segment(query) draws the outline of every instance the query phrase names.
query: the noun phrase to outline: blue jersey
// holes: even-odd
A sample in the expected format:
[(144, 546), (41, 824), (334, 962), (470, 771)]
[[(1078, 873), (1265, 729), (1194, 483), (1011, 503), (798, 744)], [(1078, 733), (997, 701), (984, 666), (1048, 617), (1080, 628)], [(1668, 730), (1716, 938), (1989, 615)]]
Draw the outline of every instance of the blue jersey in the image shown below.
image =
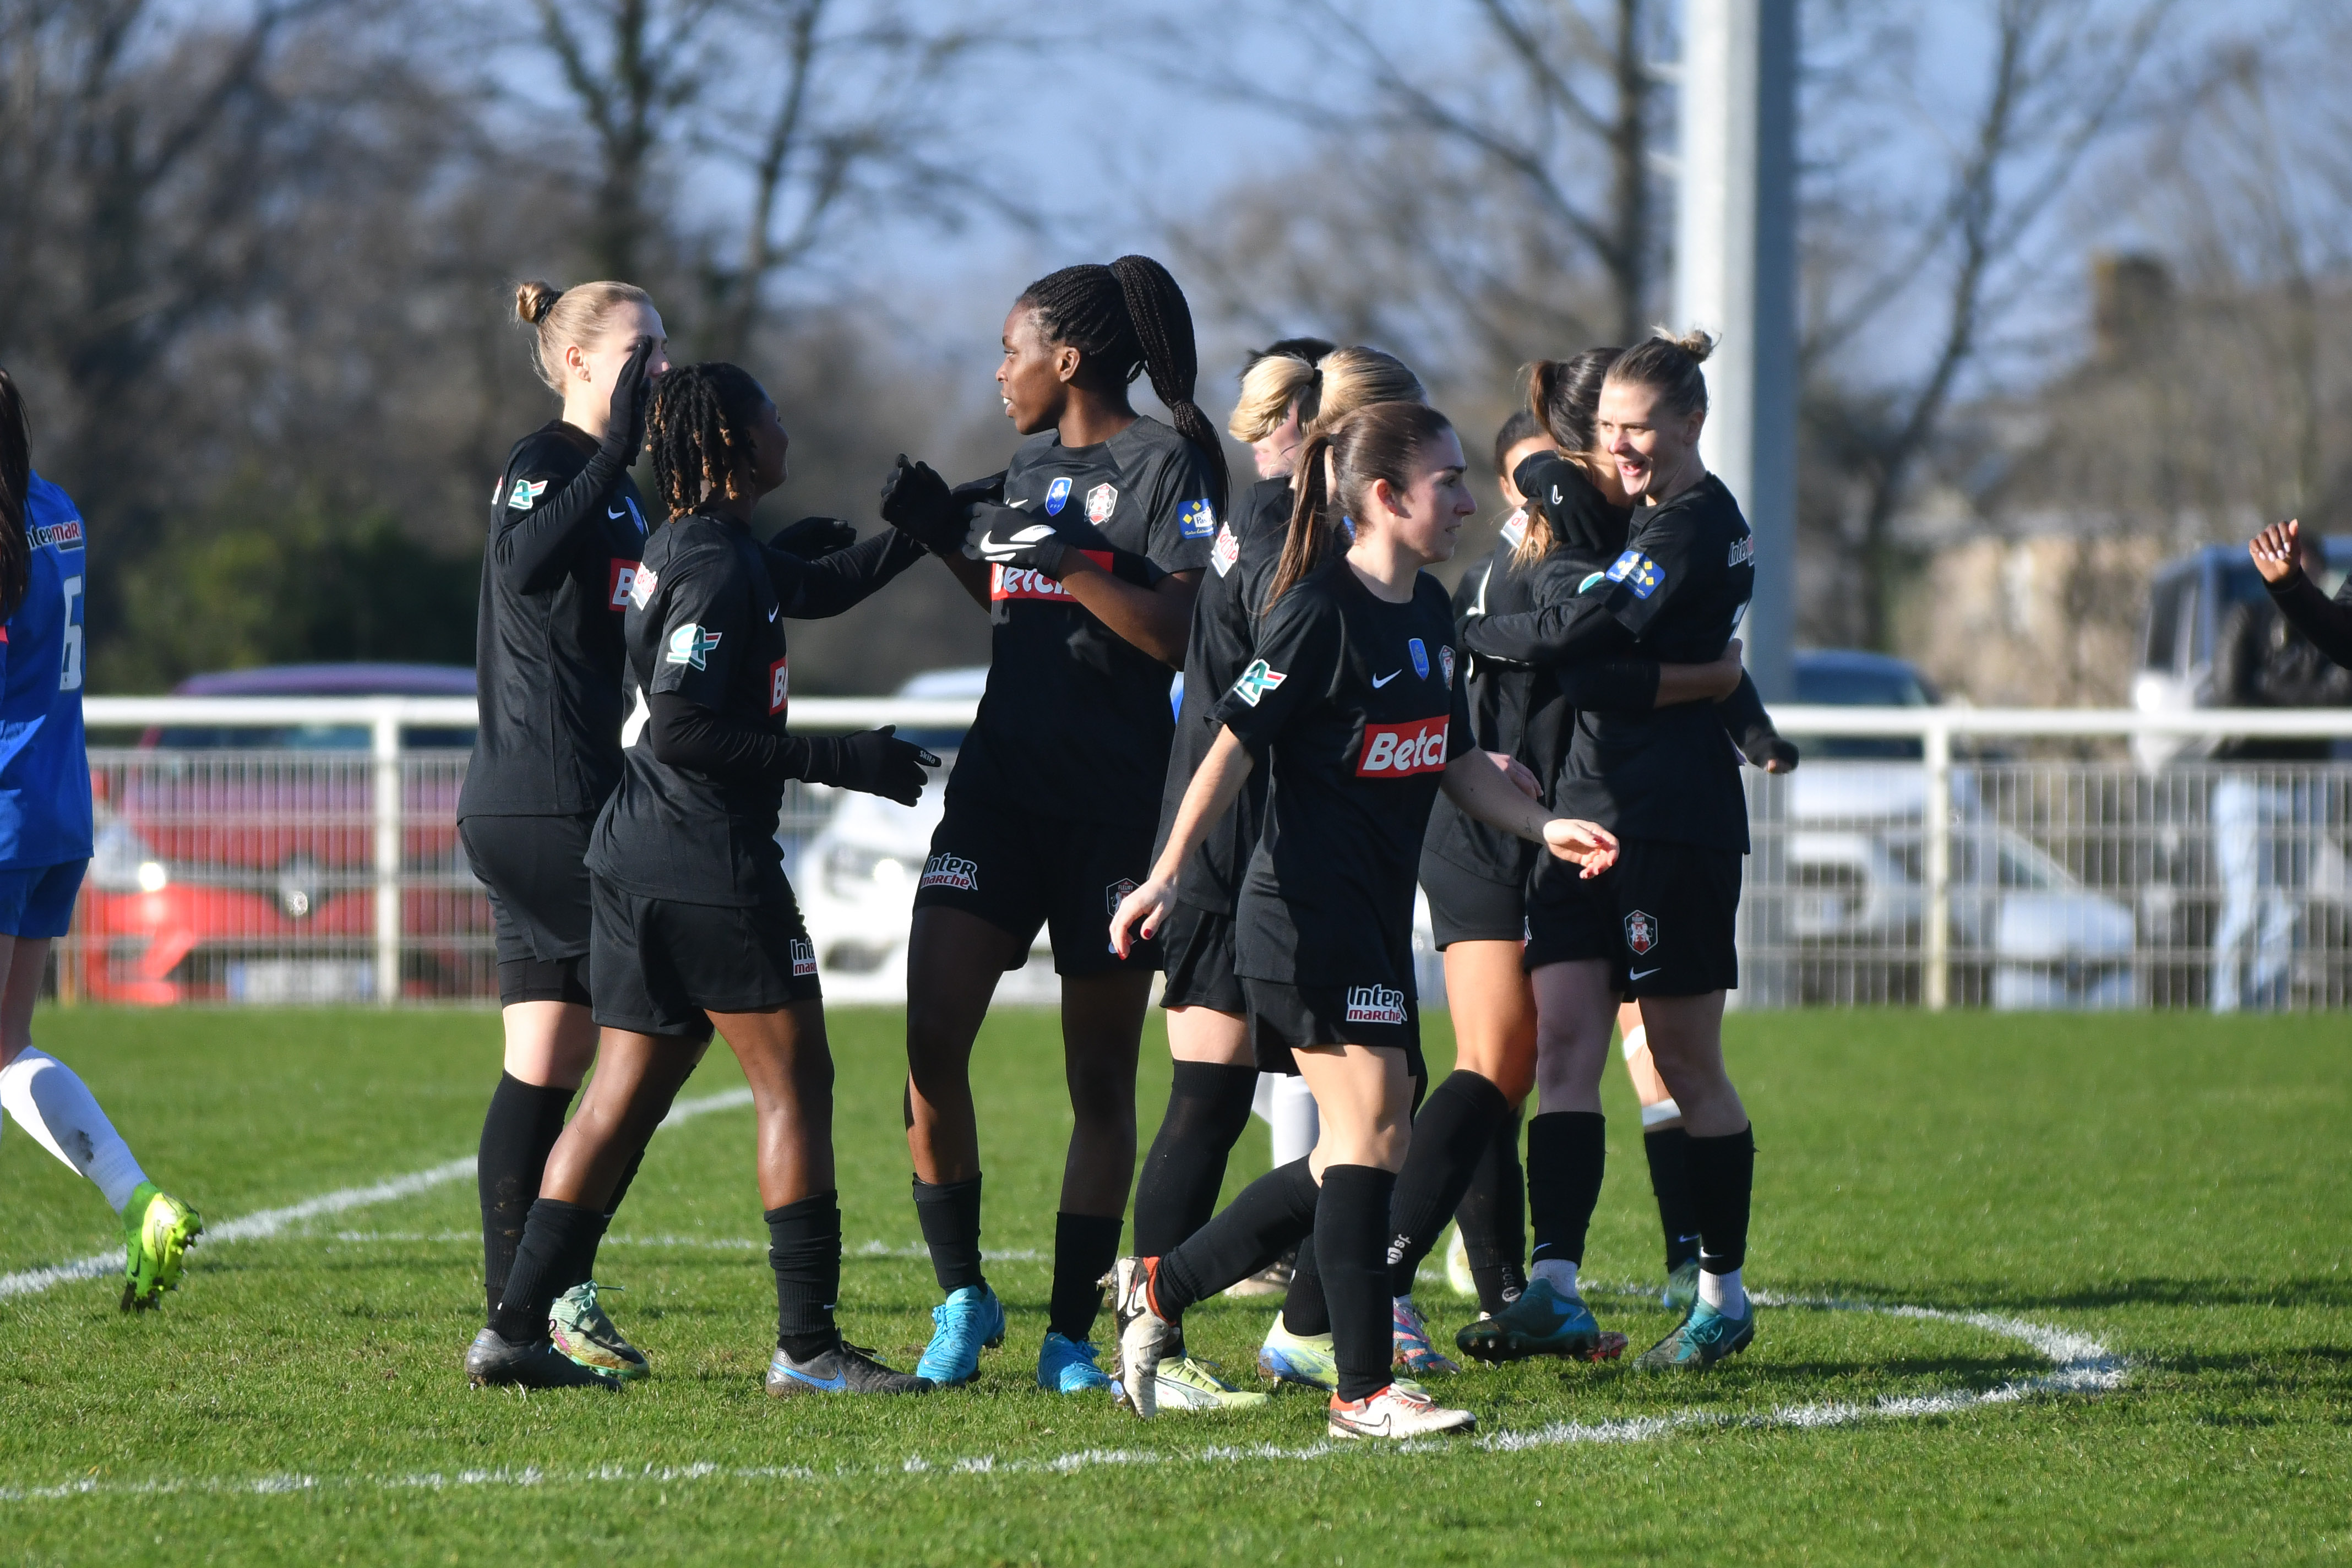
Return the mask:
[(26, 520), (29, 557), (28, 589), (23, 604), (0, 631), (0, 869), (46, 866), (89, 858), (92, 849), (92, 808), (81, 700), (84, 670), (85, 542), (83, 521), (66, 492), (35, 474), (29, 482)]

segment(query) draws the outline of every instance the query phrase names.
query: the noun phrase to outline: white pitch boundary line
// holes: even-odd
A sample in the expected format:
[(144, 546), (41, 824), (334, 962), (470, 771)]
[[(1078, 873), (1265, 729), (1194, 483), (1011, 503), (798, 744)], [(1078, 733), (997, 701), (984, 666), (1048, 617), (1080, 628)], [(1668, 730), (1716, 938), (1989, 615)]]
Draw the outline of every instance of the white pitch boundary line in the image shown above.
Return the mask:
[(2011, 1380), (1983, 1391), (1948, 1390), (1926, 1394), (1779, 1406), (1754, 1415), (1690, 1410), (1605, 1422), (1559, 1422), (1530, 1429), (1488, 1433), (1464, 1442), (1427, 1440), (1391, 1445), (1345, 1443), (1214, 1445), (1191, 1451), (1087, 1448), (1038, 1459), (1009, 1459), (988, 1454), (935, 1462), (917, 1454), (896, 1465), (821, 1471), (808, 1467), (726, 1467), (709, 1462), (632, 1468), (611, 1465), (576, 1471), (551, 1471), (536, 1467), (344, 1478), (278, 1473), (237, 1481), (173, 1479), (117, 1483), (87, 1479), (51, 1487), (0, 1487), (0, 1503), (177, 1493), (271, 1496), (329, 1490), (404, 1491), (606, 1484), (677, 1485), (704, 1480), (808, 1481), (881, 1476), (1066, 1475), (1098, 1468), (1318, 1460), (1341, 1455), (1377, 1456), (1384, 1452), (1444, 1453), (1465, 1448), (1508, 1453), (1563, 1447), (1648, 1442), (1681, 1432), (1715, 1429), (1821, 1429), (1948, 1415), (2037, 1397), (2110, 1392), (2128, 1381), (2128, 1363), (2089, 1336), (1999, 1314), (1817, 1298), (1781, 1298), (1752, 1291), (1759, 1304), (1792, 1309), (1862, 1312), (1960, 1324), (2022, 1343), (2053, 1362), (2053, 1372)]
[[(266, 1210), (206, 1227), (198, 1245), (271, 1237), (301, 1222), (410, 1196), (475, 1175), (476, 1158), (467, 1156), (408, 1174), (362, 1186), (336, 1190), (288, 1206)], [(62, 1283), (119, 1273), (123, 1266), (123, 1253), (119, 1249), (44, 1268), (0, 1275), (0, 1300), (42, 1293)], [(747, 1088), (723, 1091), (675, 1104), (660, 1126), (666, 1129), (712, 1112), (749, 1106), (753, 1099)]]

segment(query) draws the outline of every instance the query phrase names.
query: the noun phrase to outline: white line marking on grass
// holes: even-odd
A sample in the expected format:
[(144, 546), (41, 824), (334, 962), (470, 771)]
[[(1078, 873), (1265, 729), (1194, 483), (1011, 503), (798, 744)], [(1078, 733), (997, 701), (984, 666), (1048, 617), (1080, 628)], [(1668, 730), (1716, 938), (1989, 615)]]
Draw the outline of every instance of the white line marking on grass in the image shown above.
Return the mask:
[[(476, 1174), (476, 1158), (468, 1156), (411, 1173), (366, 1185), (338, 1190), (283, 1207), (266, 1210), (207, 1226), (199, 1245), (271, 1237), (304, 1221), (414, 1195)], [(61, 1283), (118, 1273), (123, 1266), (123, 1253), (119, 1249), (54, 1266), (0, 1275), (0, 1300), (41, 1293)], [(737, 1089), (677, 1103), (661, 1124), (665, 1130), (708, 1113), (749, 1106), (752, 1098), (749, 1089)]]
[(2023, 1344), (2053, 1362), (2052, 1372), (2010, 1380), (1984, 1391), (1953, 1390), (1861, 1401), (1785, 1405), (1750, 1414), (1691, 1409), (1605, 1422), (1557, 1422), (1532, 1428), (1487, 1433), (1465, 1441), (1424, 1440), (1389, 1445), (1323, 1441), (1302, 1445), (1212, 1445), (1195, 1450), (1085, 1449), (1034, 1459), (982, 1455), (936, 1460), (916, 1454), (895, 1464), (821, 1471), (804, 1467), (727, 1467), (706, 1461), (677, 1466), (605, 1467), (555, 1472), (539, 1467), (333, 1478), (280, 1473), (238, 1480), (172, 1479), (111, 1483), (86, 1479), (47, 1487), (0, 1487), (0, 1503), (188, 1492), (230, 1495), (288, 1495), (329, 1489), (382, 1491), (484, 1487), (532, 1488), (553, 1485), (677, 1484), (709, 1479), (742, 1482), (807, 1481), (882, 1476), (1064, 1475), (1101, 1468), (1318, 1460), (1344, 1454), (1440, 1453), (1469, 1449), (1509, 1453), (1563, 1447), (1648, 1442), (1685, 1431), (1833, 1428), (1869, 1422), (1921, 1419), (2042, 1396), (2094, 1394), (2120, 1388), (2128, 1379), (2128, 1363), (2089, 1336), (2005, 1315), (1821, 1298), (1786, 1298), (1751, 1291), (1758, 1303), (1784, 1309), (1861, 1312), (1960, 1324)]

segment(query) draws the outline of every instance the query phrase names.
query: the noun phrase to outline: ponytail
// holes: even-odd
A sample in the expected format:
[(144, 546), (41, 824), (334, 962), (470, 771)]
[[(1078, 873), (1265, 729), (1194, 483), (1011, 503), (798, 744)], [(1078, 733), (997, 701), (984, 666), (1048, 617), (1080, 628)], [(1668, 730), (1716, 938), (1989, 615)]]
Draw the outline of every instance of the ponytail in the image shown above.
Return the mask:
[(28, 423), (16, 384), (5, 369), (0, 369), (0, 622), (12, 617), (26, 595), (29, 579), (29, 544), (26, 534), (29, 487), (31, 475)]
[(543, 383), (561, 395), (564, 390), (564, 353), (572, 346), (587, 350), (597, 346), (611, 329), (611, 316), (632, 303), (652, 308), (652, 298), (641, 288), (623, 282), (597, 281), (559, 289), (545, 281), (530, 280), (517, 285), (514, 304), (516, 321), (534, 329), (535, 365)]
[(1387, 401), (1366, 405), (1318, 422), (1301, 447), (1293, 477), (1294, 506), (1285, 542), (1261, 614), (1268, 613), (1284, 594), (1348, 546), (1341, 533), (1347, 508), (1356, 507), (1378, 481), (1385, 480), (1396, 490), (1407, 489), (1415, 479), (1414, 465), (1423, 447), (1453, 426), (1444, 415), (1418, 402)]
[(1185, 297), (1168, 269), (1150, 258), (1129, 254), (1108, 265), (1083, 264), (1060, 269), (1031, 284), (1015, 301), (1035, 310), (1045, 340), (1078, 348), (1083, 359), (1097, 359), (1117, 386), (1124, 386), (1146, 374), (1155, 394), (1171, 411), (1172, 426), (1202, 453), (1210, 470), (1213, 504), (1222, 513), (1226, 508), (1231, 482), (1223, 449), (1215, 430), (1193, 399), (1199, 368), (1193, 322)]
[(1310, 435), (1300, 447), (1293, 473), (1294, 506), (1282, 551), (1260, 614), (1268, 614), (1283, 595), (1322, 565), (1333, 554), (1344, 552), (1345, 544), (1337, 541), (1339, 530), (1328, 515), (1329, 463), (1332, 437), (1328, 432)]

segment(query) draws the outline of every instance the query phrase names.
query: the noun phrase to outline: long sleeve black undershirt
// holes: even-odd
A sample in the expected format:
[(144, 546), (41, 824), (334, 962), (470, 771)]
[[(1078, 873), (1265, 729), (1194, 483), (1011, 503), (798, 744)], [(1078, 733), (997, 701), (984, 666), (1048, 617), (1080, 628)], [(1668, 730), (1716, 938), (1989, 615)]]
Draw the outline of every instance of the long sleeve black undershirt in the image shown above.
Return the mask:
[(834, 738), (785, 734), (708, 709), (674, 692), (658, 692), (650, 697), (646, 735), (656, 758), (665, 765), (696, 773), (727, 785), (756, 786), (790, 781), (831, 782), (838, 767), (837, 742)]
[(919, 542), (896, 529), (887, 527), (854, 545), (811, 561), (762, 545), (762, 553), (784, 617), (803, 620), (825, 619), (847, 612), (926, 555), (927, 550)]
[(593, 518), (625, 471), (619, 448), (610, 442), (600, 445), (581, 471), (552, 497), (498, 532), (491, 549), (499, 571), (522, 593), (542, 593), (561, 580), (566, 569), (565, 557), (576, 529)]
[(2333, 663), (2352, 668), (2352, 576), (2348, 578), (2331, 601), (2307, 575), (2299, 569), (2284, 581), (2265, 585), (2284, 616)]

